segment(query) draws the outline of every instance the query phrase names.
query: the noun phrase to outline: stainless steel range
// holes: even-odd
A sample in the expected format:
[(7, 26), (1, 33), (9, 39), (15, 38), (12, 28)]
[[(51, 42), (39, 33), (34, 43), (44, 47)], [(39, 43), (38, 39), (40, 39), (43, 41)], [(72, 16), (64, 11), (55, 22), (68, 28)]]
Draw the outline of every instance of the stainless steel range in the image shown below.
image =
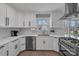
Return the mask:
[(79, 40), (68, 37), (70, 38), (68, 38), (62, 37), (64, 38), (60, 38), (59, 41), (59, 45), (60, 49), (59, 47), (60, 51), (61, 52), (65, 55), (70, 56), (74, 56), (79, 55)]

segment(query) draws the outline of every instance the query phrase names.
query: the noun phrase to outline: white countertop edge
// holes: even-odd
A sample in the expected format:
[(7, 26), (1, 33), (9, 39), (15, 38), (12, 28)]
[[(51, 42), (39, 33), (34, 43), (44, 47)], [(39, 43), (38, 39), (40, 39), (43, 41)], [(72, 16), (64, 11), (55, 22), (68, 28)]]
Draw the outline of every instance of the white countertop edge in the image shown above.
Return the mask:
[(22, 35), (15, 37), (11, 37), (5, 38), (0, 40), (0, 46), (4, 45), (10, 42), (23, 37), (28, 36), (38, 36), (36, 35)]
[[(30, 36), (36, 36), (37, 37), (39, 35), (35, 34), (29, 34), (31, 35), (27, 34), (29, 35), (23, 34), (25, 35), (20, 35), (16, 37), (11, 37), (5, 38), (0, 40), (0, 46), (4, 45), (10, 42), (23, 37)], [(63, 37), (60, 35), (61, 36), (57, 35), (49, 35), (51, 38), (51, 36), (56, 38)]]

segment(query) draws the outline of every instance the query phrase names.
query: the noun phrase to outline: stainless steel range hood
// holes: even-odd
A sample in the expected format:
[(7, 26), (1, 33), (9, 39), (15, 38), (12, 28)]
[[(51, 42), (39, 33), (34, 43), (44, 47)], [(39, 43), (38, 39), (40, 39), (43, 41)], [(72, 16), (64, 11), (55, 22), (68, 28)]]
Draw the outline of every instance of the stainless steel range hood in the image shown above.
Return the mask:
[(74, 17), (78, 17), (77, 16), (79, 12), (78, 11), (78, 4), (76, 3), (65, 3), (65, 12), (64, 16), (63, 16), (59, 19), (66, 19), (66, 18), (71, 16), (74, 15)]

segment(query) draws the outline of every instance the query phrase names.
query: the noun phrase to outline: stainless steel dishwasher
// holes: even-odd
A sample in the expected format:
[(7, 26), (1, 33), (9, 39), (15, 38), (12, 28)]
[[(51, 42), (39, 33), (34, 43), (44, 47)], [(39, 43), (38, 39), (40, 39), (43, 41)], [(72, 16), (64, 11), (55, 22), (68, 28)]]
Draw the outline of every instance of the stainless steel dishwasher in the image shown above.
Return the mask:
[(36, 50), (36, 37), (34, 36), (27, 36), (26, 39), (26, 50)]

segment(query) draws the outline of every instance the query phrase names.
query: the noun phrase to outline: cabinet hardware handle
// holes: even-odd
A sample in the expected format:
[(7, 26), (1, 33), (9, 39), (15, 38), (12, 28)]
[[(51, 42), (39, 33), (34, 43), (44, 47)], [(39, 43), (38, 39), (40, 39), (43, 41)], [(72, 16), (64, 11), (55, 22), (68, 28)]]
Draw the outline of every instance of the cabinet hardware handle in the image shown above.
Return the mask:
[(45, 44), (45, 41), (43, 41), (43, 44)]
[(7, 57), (9, 55), (9, 51), (7, 49)]
[(9, 17), (5, 17), (5, 25), (8, 26), (9, 24)]
[(17, 45), (15, 45), (15, 49), (17, 49)]

